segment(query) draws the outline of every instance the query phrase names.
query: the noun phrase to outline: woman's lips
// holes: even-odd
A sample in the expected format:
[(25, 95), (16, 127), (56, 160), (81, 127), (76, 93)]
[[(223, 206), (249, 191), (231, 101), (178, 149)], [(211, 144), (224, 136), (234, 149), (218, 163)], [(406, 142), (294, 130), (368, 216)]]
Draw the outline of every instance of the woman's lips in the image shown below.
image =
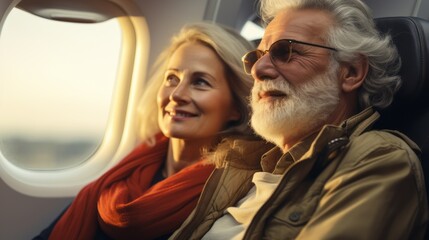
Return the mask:
[(171, 111), (166, 111), (168, 115), (174, 119), (181, 119), (195, 117), (199, 115), (189, 112), (181, 110), (173, 110)]

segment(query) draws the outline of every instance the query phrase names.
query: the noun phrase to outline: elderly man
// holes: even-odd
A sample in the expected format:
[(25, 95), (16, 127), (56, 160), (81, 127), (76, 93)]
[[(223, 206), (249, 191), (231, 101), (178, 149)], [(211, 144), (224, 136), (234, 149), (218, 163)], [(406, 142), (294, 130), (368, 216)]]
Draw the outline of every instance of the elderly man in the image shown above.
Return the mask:
[(376, 30), (368, 7), (359, 0), (261, 0), (261, 15), (268, 23), (262, 40), (257, 49), (243, 56), (245, 71), (253, 76), (255, 80), (251, 101), (253, 112), (251, 124), (257, 134), (278, 146), (265, 153), (260, 159), (259, 154), (264, 148), (255, 147), (258, 143), (242, 141), (225, 142), (230, 148), (218, 154), (224, 161), (208, 182), (195, 211), (175, 234), (173, 239), (404, 239), (423, 239), (428, 218), (426, 192), (419, 160), (415, 153), (419, 148), (399, 132), (370, 130), (379, 115), (376, 110), (388, 106), (400, 84), (400, 78), (397, 74), (400, 64), (396, 50), (389, 36), (381, 36)]

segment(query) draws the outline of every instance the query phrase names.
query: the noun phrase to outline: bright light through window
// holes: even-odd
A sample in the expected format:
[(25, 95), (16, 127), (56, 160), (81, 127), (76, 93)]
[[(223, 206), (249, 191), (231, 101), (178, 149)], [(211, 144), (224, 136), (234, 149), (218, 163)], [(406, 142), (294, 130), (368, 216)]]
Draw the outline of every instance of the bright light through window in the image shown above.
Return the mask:
[(247, 21), (243, 28), (241, 32), (241, 35), (250, 41), (252, 40), (261, 39), (263, 35), (264, 31), (264, 29), (260, 26), (251, 21)]
[(15, 8), (7, 17), (0, 36), (0, 150), (2, 155), (17, 166), (29, 169), (49, 170), (69, 167), (80, 163), (90, 157), (101, 143), (104, 136), (114, 88), (121, 43), (121, 34), (118, 22), (114, 19), (105, 22), (93, 24), (82, 24), (54, 21), (41, 18)]

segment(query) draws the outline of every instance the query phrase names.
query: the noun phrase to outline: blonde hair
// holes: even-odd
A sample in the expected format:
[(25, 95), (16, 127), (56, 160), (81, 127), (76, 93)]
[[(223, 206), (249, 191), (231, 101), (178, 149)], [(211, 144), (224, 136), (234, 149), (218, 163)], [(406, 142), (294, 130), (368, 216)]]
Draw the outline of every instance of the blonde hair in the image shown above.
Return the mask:
[(167, 68), (168, 60), (176, 50), (183, 44), (189, 42), (199, 42), (212, 49), (219, 57), (225, 65), (225, 72), (229, 87), (231, 91), (234, 103), (237, 108), (240, 112), (241, 119), (220, 133), (221, 135), (242, 134), (249, 134), (253, 133), (248, 123), (250, 118), (250, 108), (248, 104), (248, 99), (253, 82), (252, 78), (244, 73), (242, 66), (241, 57), (247, 52), (255, 48), (252, 44), (234, 30), (227, 27), (212, 23), (204, 22), (199, 22), (184, 26), (177, 35), (173, 37), (170, 44), (160, 55), (154, 65), (152, 73), (147, 87), (141, 98), (139, 106), (139, 135), (142, 141), (153, 144), (155, 144), (155, 135), (160, 132), (158, 121), (157, 93), (163, 81), (164, 74)]

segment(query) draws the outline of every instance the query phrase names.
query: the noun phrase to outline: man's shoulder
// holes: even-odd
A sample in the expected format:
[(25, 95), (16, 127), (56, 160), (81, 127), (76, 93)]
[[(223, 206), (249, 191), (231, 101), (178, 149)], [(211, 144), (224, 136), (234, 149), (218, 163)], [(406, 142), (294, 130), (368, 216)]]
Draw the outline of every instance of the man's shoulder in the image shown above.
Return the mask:
[(418, 156), (420, 153), (419, 147), (410, 139), (405, 135), (397, 131), (385, 130), (372, 130), (363, 133), (350, 139), (350, 143), (345, 157), (357, 164), (360, 162), (370, 161), (381, 161), (388, 160), (392, 163), (395, 161), (405, 161), (411, 163), (418, 161), (420, 161)]
[(372, 130), (363, 133), (351, 140), (353, 144), (368, 145), (372, 146), (372, 148), (387, 147), (395, 148), (400, 149), (411, 150), (418, 153), (420, 152), (420, 149), (416, 143), (409, 138), (404, 134), (398, 131), (394, 130)]

